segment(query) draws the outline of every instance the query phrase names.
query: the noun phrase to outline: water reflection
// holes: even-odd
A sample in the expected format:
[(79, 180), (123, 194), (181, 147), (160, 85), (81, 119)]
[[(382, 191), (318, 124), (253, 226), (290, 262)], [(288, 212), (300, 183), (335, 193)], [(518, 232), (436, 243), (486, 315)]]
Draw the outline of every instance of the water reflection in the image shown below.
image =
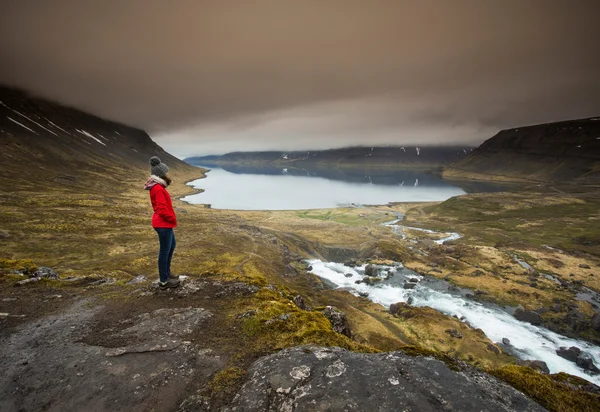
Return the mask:
[(192, 186), (203, 189), (203, 193), (187, 196), (183, 200), (192, 203), (210, 204), (214, 208), (244, 210), (285, 210), (331, 208), (352, 204), (386, 204), (390, 202), (406, 202), (439, 201), (454, 196), (466, 193), (462, 188), (435, 175), (412, 170), (385, 170), (371, 169), (365, 170), (328, 168), (298, 169), (263, 166), (249, 167), (243, 166), (212, 167), (210, 164), (201, 166), (210, 169), (206, 179), (200, 179), (190, 183)]

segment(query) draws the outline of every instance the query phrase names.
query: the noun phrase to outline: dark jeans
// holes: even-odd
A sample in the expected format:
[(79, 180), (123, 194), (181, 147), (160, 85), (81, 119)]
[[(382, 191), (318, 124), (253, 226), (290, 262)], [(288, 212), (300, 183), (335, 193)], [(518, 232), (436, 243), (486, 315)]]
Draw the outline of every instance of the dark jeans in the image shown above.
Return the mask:
[(176, 241), (173, 229), (171, 228), (155, 228), (156, 232), (158, 233), (160, 248), (158, 256), (158, 267), (161, 282), (166, 282), (170, 273), (171, 260), (176, 246)]

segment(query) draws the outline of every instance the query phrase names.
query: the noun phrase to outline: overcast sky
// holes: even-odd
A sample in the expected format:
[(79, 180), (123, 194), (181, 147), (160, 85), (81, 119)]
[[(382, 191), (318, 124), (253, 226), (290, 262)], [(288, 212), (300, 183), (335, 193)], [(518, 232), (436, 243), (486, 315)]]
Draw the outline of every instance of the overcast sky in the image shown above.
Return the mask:
[(115, 120), (143, 128), (165, 148), (179, 157), (221, 153), (234, 150), (311, 149), (356, 145), (399, 144), (479, 144), (502, 128), (600, 115), (600, 55), (598, 51), (600, 4), (599, 0), (270, 0), (189, 0), (138, 0), (110, 1), (80, 0), (0, 0), (0, 83), (19, 86), (37, 94)]

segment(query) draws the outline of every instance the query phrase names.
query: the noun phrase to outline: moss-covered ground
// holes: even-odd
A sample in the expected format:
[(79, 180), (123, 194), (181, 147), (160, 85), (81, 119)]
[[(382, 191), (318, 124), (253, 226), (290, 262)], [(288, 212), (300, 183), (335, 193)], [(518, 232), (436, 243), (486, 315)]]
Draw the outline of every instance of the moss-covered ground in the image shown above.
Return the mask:
[[(569, 282), (576, 280), (600, 292), (600, 223), (599, 200), (593, 197), (552, 194), (520, 194), (466, 195), (438, 204), (398, 204), (384, 207), (350, 208), (330, 210), (245, 212), (217, 210), (184, 203), (176, 199), (192, 190), (183, 183), (199, 176), (201, 172), (187, 170), (173, 171), (174, 184), (171, 189), (179, 222), (173, 272), (188, 275), (191, 280), (218, 284), (240, 282), (257, 287), (258, 292), (246, 296), (210, 295), (207, 299), (187, 298), (165, 300), (158, 291), (145, 296), (135, 292), (152, 288), (149, 283), (156, 278), (157, 239), (150, 225), (151, 211), (147, 193), (142, 189), (145, 174), (126, 174), (117, 182), (92, 184), (84, 190), (43, 183), (36, 189), (19, 187), (0, 193), (0, 293), (0, 311), (18, 315), (0, 320), (7, 331), (23, 322), (66, 308), (68, 298), (92, 298), (92, 305), (103, 305), (106, 316), (154, 307), (186, 304), (208, 307), (218, 315), (218, 325), (196, 338), (207, 343), (227, 359), (227, 367), (215, 375), (203, 393), (226, 402), (245, 378), (248, 365), (257, 357), (285, 347), (313, 343), (369, 352), (403, 349), (412, 354), (435, 354), (443, 359), (458, 359), (486, 369), (537, 399), (548, 390), (564, 394), (565, 401), (555, 400), (544, 403), (550, 410), (569, 410), (578, 391), (527, 369), (512, 367), (515, 359), (503, 353), (479, 331), (428, 308), (407, 308), (395, 316), (379, 305), (342, 291), (330, 291), (319, 279), (308, 273), (300, 260), (311, 257), (332, 260), (355, 259), (390, 259), (403, 262), (407, 267), (479, 291), (482, 299), (532, 309), (550, 306), (558, 300), (575, 303), (590, 318), (594, 310), (588, 303), (574, 301), (575, 292), (543, 277), (532, 281), (530, 273), (513, 260), (516, 255), (534, 268)], [(436, 245), (426, 232), (407, 232), (408, 241), (402, 239), (380, 224), (394, 219), (397, 212), (406, 213), (406, 225), (461, 233), (464, 237), (447, 245)], [(24, 278), (13, 271), (32, 272), (36, 266), (50, 266), (73, 281), (41, 281), (14, 288), (14, 284)], [(352, 339), (334, 332), (320, 310), (327, 305), (334, 305), (347, 314), (352, 332)], [(312, 310), (300, 310), (291, 300), (300, 293)], [(590, 329), (581, 331), (581, 337), (593, 340), (599, 337)], [(141, 284), (126, 283), (141, 274), (149, 280)], [(448, 336), (447, 329), (457, 329), (463, 337), (459, 339)], [(104, 285), (93, 282), (109, 279)]]

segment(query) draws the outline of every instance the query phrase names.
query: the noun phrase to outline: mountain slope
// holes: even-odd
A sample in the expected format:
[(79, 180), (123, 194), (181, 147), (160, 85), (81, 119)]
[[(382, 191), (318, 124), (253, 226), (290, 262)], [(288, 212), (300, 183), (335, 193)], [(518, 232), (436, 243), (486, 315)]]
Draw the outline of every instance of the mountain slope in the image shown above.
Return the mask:
[(306, 168), (322, 166), (349, 167), (405, 168), (426, 168), (437, 167), (464, 158), (472, 149), (468, 147), (407, 147), (353, 147), (316, 151), (286, 151), (238, 152), (227, 153), (216, 158), (212, 156), (200, 157), (189, 157), (184, 160), (190, 164), (206, 166), (215, 165), (248, 164), (266, 164), (282, 168)]
[(444, 177), (543, 181), (556, 181), (560, 182), (575, 181), (582, 183), (598, 183), (600, 179), (600, 117), (537, 125), (504, 130), (486, 141), (466, 158), (453, 164), (444, 170)]
[(154, 142), (144, 131), (107, 120), (45, 100), (32, 97), (23, 92), (0, 86), (0, 161), (4, 172), (0, 176), (4, 189), (34, 187), (48, 183), (70, 187), (90, 187), (90, 183), (101, 185), (103, 181), (118, 186), (123, 183), (123, 177), (129, 176), (143, 179), (149, 168), (148, 158), (157, 154), (174, 172), (193, 171), (192, 167), (169, 154)]

